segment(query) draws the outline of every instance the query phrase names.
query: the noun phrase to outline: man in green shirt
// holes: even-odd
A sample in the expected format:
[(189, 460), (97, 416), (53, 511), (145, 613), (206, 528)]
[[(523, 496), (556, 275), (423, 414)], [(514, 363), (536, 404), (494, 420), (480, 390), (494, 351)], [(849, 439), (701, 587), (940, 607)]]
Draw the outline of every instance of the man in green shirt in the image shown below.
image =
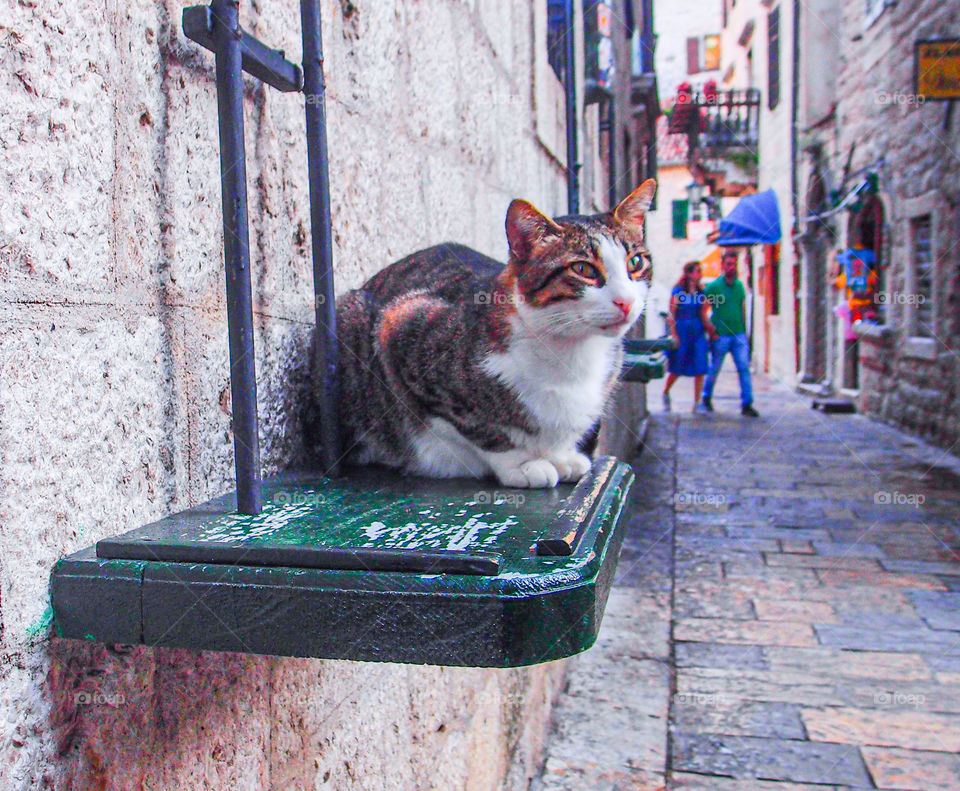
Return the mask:
[(712, 307), (711, 320), (719, 337), (711, 343), (711, 367), (704, 386), (702, 404), (704, 410), (713, 412), (712, 393), (726, 354), (731, 353), (739, 375), (741, 394), (741, 411), (744, 416), (759, 417), (752, 404), (753, 398), (749, 362), (750, 351), (746, 333), (746, 289), (737, 276), (739, 254), (735, 249), (729, 248), (724, 251), (721, 262), (722, 276), (708, 284), (705, 289), (706, 300)]

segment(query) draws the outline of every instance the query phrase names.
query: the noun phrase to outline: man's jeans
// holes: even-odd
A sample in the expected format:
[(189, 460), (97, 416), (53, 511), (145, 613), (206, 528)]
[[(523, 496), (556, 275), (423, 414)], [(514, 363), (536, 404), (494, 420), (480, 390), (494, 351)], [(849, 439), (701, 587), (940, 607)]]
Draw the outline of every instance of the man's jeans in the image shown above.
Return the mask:
[(708, 399), (712, 397), (713, 389), (727, 353), (731, 353), (739, 375), (741, 394), (741, 406), (745, 407), (752, 404), (753, 400), (751, 378), (749, 368), (749, 345), (746, 335), (741, 333), (736, 335), (728, 336), (721, 336), (711, 344), (711, 367), (706, 379), (703, 391), (703, 398)]

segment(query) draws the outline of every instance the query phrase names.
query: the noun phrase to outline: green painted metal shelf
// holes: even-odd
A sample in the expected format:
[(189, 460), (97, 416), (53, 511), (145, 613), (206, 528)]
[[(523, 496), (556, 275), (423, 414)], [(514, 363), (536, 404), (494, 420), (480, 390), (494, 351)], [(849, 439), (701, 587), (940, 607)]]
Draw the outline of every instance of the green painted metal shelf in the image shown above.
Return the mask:
[(623, 511), (634, 476), (628, 465), (603, 456), (579, 483), (548, 490), (497, 489), (491, 481), (419, 479), (376, 469), (351, 470), (348, 478), (331, 479), (295, 472), (264, 482), (265, 508), (259, 516), (237, 514), (235, 492), (61, 559), (52, 573), (51, 592), (57, 633), (62, 637), (122, 643), (276, 655), (451, 665), (504, 667), (527, 665), (565, 657), (588, 648), (596, 639), (625, 529)]
[(622, 381), (645, 383), (665, 376), (666, 362), (665, 351), (672, 348), (672, 340), (665, 338), (655, 339), (629, 339), (624, 341), (624, 360), (622, 365), (620, 377)]

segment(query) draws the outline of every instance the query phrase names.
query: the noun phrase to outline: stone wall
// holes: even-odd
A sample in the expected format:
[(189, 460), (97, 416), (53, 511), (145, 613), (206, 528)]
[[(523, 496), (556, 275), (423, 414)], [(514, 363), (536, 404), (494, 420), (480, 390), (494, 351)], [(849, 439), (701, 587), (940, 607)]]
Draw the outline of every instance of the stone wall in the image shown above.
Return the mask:
[[(947, 123), (948, 106), (944, 103), (918, 101), (914, 91), (914, 41), (921, 39), (960, 36), (960, 8), (933, 0), (922, 0), (889, 8), (868, 26), (858, 4), (844, 4), (842, 40), (850, 43), (844, 54), (838, 81), (836, 138), (826, 149), (831, 153), (830, 170), (837, 181), (852, 149), (851, 171), (866, 168), (878, 173), (880, 197), (885, 210), (884, 289), (888, 325), (882, 333), (865, 327), (859, 345), (861, 368), (860, 406), (864, 411), (954, 450), (960, 437), (960, 359), (957, 348), (960, 332), (956, 309), (960, 298), (960, 264), (957, 253), (960, 237), (960, 122)], [(932, 299), (936, 317), (933, 337), (917, 338), (914, 306), (919, 294), (912, 275), (911, 219), (925, 215), (931, 216), (936, 263)], [(851, 245), (845, 215), (836, 223), (838, 248)]]
[[(212, 57), (183, 37), (179, 3), (82, 0), (72, 4), (23, 2), (9, 7), (0, 22), (0, 96), (3, 102), (0, 208), (0, 613), (3, 625), (0, 646), (0, 787), (7, 789), (351, 789), (373, 791), (524, 788), (536, 768), (562, 664), (508, 671), (361, 664), (81, 644), (49, 638), (48, 575), (57, 558), (232, 489), (233, 461), (221, 235), (216, 105)], [(337, 290), (354, 287), (387, 263), (414, 249), (449, 239), (504, 257), (503, 217), (510, 198), (524, 196), (552, 214), (565, 212), (565, 173), (535, 132), (532, 8), (503, 0), (478, 2), (323, 2)], [(246, 92), (247, 157), (262, 452), (267, 475), (296, 461), (301, 453), (299, 420), (313, 312), (303, 114), (301, 99), (249, 81)], [(294, 0), (244, 2), (240, 19), (251, 33), (299, 61), (299, 14)]]

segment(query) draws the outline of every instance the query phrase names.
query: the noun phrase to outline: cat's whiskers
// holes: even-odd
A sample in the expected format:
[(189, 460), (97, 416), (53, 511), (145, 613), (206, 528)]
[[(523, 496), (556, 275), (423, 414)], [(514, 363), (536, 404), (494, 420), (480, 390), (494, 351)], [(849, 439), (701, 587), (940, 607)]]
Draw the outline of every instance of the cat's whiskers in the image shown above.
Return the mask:
[(375, 462), (435, 477), (496, 475), (502, 484), (512, 486), (553, 486), (575, 458), (571, 480), (589, 468), (589, 459), (576, 451), (577, 445), (599, 418), (616, 380), (622, 355), (621, 337), (644, 311), (649, 286), (636, 280), (635, 260), (642, 238), (643, 218), (652, 201), (655, 184), (649, 179), (605, 217), (570, 217), (552, 221), (523, 200), (510, 203), (506, 225), (511, 260), (506, 266), (460, 245), (447, 244), (421, 251), (395, 263), (337, 303), (343, 395), (340, 407), (347, 448), (364, 463)]

